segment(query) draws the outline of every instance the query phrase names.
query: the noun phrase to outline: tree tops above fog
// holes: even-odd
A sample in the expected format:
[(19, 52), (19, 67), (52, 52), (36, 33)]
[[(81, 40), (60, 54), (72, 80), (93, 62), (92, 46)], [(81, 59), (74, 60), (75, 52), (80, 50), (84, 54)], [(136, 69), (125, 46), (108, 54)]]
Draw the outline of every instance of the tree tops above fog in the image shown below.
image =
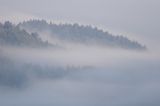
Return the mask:
[(17, 24), (19, 25), (14, 25), (8, 21), (4, 23), (5, 24), (0, 23), (0, 44), (3, 45), (21, 46), (40, 47), (45, 47), (53, 45), (47, 41), (43, 41), (40, 37), (39, 34), (45, 36), (44, 32), (49, 32), (51, 37), (51, 38), (55, 39), (55, 38), (59, 40), (59, 41), (63, 41), (76, 44), (77, 43), (85, 45), (89, 45), (98, 46), (119, 48), (128, 49), (144, 50), (147, 48), (146, 47), (135, 41), (130, 40), (126, 37), (122, 36), (115, 36), (109, 33), (99, 29), (97, 27), (87, 26), (76, 24), (62, 24), (48, 23), (44, 20), (32, 20), (24, 22)]
[(109, 33), (99, 29), (97, 27), (93, 27), (88, 25), (87, 26), (76, 24), (62, 24), (48, 23), (44, 20), (32, 20), (24, 22), (23, 22), (18, 25), (22, 28), (30, 31), (39, 33), (48, 31), (52, 34), (51, 35), (53, 38), (57, 38), (61, 40), (76, 43), (78, 43), (90, 45), (95, 45), (102, 46), (115, 47), (127, 49), (132, 49), (145, 50), (146, 48), (146, 47), (135, 41), (132, 41), (127, 38), (128, 37), (120, 36), (115, 36)]
[(25, 29), (21, 30), (18, 26), (12, 24), (12, 23), (8, 21), (3, 24), (0, 23), (0, 43), (1, 45), (14, 46), (18, 46), (25, 47), (23, 46), (27, 47), (25, 46), (30, 47), (42, 47), (50, 45), (47, 41), (45, 42), (42, 41), (42, 40), (37, 33), (31, 33), (31, 34), (24, 30)]

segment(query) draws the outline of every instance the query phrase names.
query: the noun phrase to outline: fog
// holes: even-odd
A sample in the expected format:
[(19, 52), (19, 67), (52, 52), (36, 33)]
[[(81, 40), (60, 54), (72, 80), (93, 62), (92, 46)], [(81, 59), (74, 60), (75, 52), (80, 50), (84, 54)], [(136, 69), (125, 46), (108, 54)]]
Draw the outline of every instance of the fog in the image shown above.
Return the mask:
[[(134, 105), (138, 106), (145, 105), (154, 105), (158, 106), (160, 104), (159, 101), (160, 96), (159, 92), (160, 86), (159, 87), (160, 77), (159, 79), (160, 73), (159, 71), (160, 67), (160, 59), (159, 55), (155, 52), (148, 51), (142, 52), (137, 51), (106, 48), (93, 46), (89, 47), (85, 46), (72, 46), (71, 48), (65, 49), (57, 49), (51, 48), (47, 49), (19, 48), (1, 47), (1, 57), (6, 58), (12, 62), (7, 65), (8, 69), (12, 69), (13, 72), (8, 71), (8, 78), (1, 78), (0, 87), (0, 104), (4, 106), (10, 106), (14, 105), (19, 106), (31, 105), (38, 106), (44, 105), (48, 106), (52, 105), (61, 106), (69, 105), (88, 106), (98, 105), (103, 106), (107, 105), (114, 106)], [(19, 68), (15, 75), (12, 73)], [(42, 67), (42, 72), (38, 72)], [(38, 70), (34, 67), (38, 66)], [(8, 80), (12, 77), (12, 81)], [(14, 80), (17, 76), (18, 80)], [(28, 66), (25, 67), (26, 63)], [(63, 67), (65, 69), (60, 69)], [(11, 81), (11, 83), (6, 82)], [(37, 73), (34, 71), (37, 70)], [(21, 82), (17, 81), (22, 80)]]
[[(146, 46), (148, 50), (142, 51), (129, 49), (115, 48), (98, 45), (90, 45), (74, 42), (63, 41), (51, 36), (51, 32), (47, 30), (38, 32), (41, 39), (57, 46), (53, 47), (42, 48), (25, 46), (21, 47), (17, 45), (1, 45), (1, 38), (0, 41), (0, 106), (160, 106), (160, 50), (159, 46), (160, 34), (159, 28), (160, 22), (160, 1), (156, 0), (11, 0), (0, 0), (0, 22), (3, 23), (8, 20), (17, 25), (20, 21), (21, 22), (33, 19), (42, 19), (47, 20), (49, 26), (50, 22), (59, 24), (63, 23), (85, 25), (95, 26), (103, 31), (106, 31), (114, 35), (122, 35), (141, 44)], [(27, 30), (29, 34), (35, 31)], [(16, 33), (20, 30), (15, 30)]]

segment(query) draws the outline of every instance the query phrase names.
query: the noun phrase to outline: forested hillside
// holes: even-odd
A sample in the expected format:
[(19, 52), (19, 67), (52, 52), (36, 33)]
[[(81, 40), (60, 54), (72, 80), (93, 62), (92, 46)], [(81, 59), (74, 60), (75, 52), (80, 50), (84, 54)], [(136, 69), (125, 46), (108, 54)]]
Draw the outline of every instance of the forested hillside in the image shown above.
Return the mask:
[(116, 36), (104, 31), (97, 28), (97, 27), (78, 25), (80, 24), (60, 24), (48, 23), (44, 20), (32, 20), (24, 22), (23, 22), (19, 24), (19, 28), (20, 27), (23, 29), (33, 32), (41, 33), (45, 32), (49, 32), (51, 37), (54, 38), (59, 39), (59, 40), (68, 42), (84, 44), (89, 45), (94, 45), (110, 47), (114, 47), (126, 49), (130, 49), (145, 50), (146, 48), (146, 47), (136, 41), (129, 40), (127, 37), (121, 36)]
[(13, 24), (9, 22), (6, 22), (3, 24), (0, 23), (0, 45), (7, 46), (5, 45), (10, 46), (26, 47), (45, 47), (50, 46), (52, 45), (47, 42), (49, 41), (43, 41), (39, 36), (37, 33), (31, 33), (31, 34), (24, 30), (21, 30), (18, 26), (14, 25)]

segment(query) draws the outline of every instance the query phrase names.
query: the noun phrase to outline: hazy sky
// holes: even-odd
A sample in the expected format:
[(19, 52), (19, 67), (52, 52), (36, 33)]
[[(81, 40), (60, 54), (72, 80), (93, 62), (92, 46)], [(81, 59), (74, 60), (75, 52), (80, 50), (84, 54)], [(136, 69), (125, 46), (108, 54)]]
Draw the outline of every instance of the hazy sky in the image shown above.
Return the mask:
[[(8, 20), (20, 21), (24, 19), (37, 18), (41, 18), (55, 21), (76, 22), (87, 24), (91, 24), (105, 28), (111, 30), (111, 32), (122, 33), (123, 35), (123, 33), (137, 39), (137, 38), (144, 43), (151, 42), (158, 43), (160, 36), (159, 26), (160, 24), (160, 1), (158, 0), (0, 0), (0, 19), (1, 21)], [(142, 41), (145, 40), (147, 41)]]

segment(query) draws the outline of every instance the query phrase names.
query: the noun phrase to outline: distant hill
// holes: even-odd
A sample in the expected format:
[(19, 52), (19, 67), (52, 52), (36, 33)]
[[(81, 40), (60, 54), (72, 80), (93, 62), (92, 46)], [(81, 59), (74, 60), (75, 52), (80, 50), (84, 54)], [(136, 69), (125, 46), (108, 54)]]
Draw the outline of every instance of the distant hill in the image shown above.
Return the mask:
[(18, 25), (19, 27), (28, 31), (40, 33), (45, 32), (50, 32), (51, 37), (58, 39), (62, 41), (65, 41), (70, 42), (83, 44), (90, 45), (94, 45), (110, 47), (127, 49), (142, 50), (146, 50), (146, 47), (143, 45), (142, 45), (136, 41), (129, 40), (127, 37), (121, 36), (115, 36), (109, 33), (99, 29), (97, 27), (85, 26), (77, 24), (59, 24), (59, 25), (52, 23), (48, 23), (44, 20), (31, 20), (29, 21), (23, 22)]
[(34, 82), (34, 80), (41, 79), (57, 79), (62, 78), (70, 74), (70, 73), (74, 73), (74, 72), (87, 70), (92, 68), (93, 67), (85, 66), (81, 66), (83, 67), (77, 66), (63, 66), (65, 67), (55, 65), (49, 66), (45, 65), (41, 65), (33, 63), (28, 63), (22, 62), (20, 63), (16, 61), (9, 58), (2, 53), (2, 55), (0, 52), (0, 87), (3, 86), (9, 87), (12, 88), (23, 88), (25, 87), (32, 82)]
[(46, 41), (42, 41), (42, 40), (37, 33), (33, 33), (29, 34), (27, 31), (23, 30), (21, 30), (18, 26), (14, 25), (13, 24), (9, 22), (6, 22), (3, 24), (0, 23), (0, 45), (3, 46), (1, 45), (6, 46), (6, 45), (8, 46), (12, 46), (27, 47), (42, 47), (53, 46), (50, 44)]

